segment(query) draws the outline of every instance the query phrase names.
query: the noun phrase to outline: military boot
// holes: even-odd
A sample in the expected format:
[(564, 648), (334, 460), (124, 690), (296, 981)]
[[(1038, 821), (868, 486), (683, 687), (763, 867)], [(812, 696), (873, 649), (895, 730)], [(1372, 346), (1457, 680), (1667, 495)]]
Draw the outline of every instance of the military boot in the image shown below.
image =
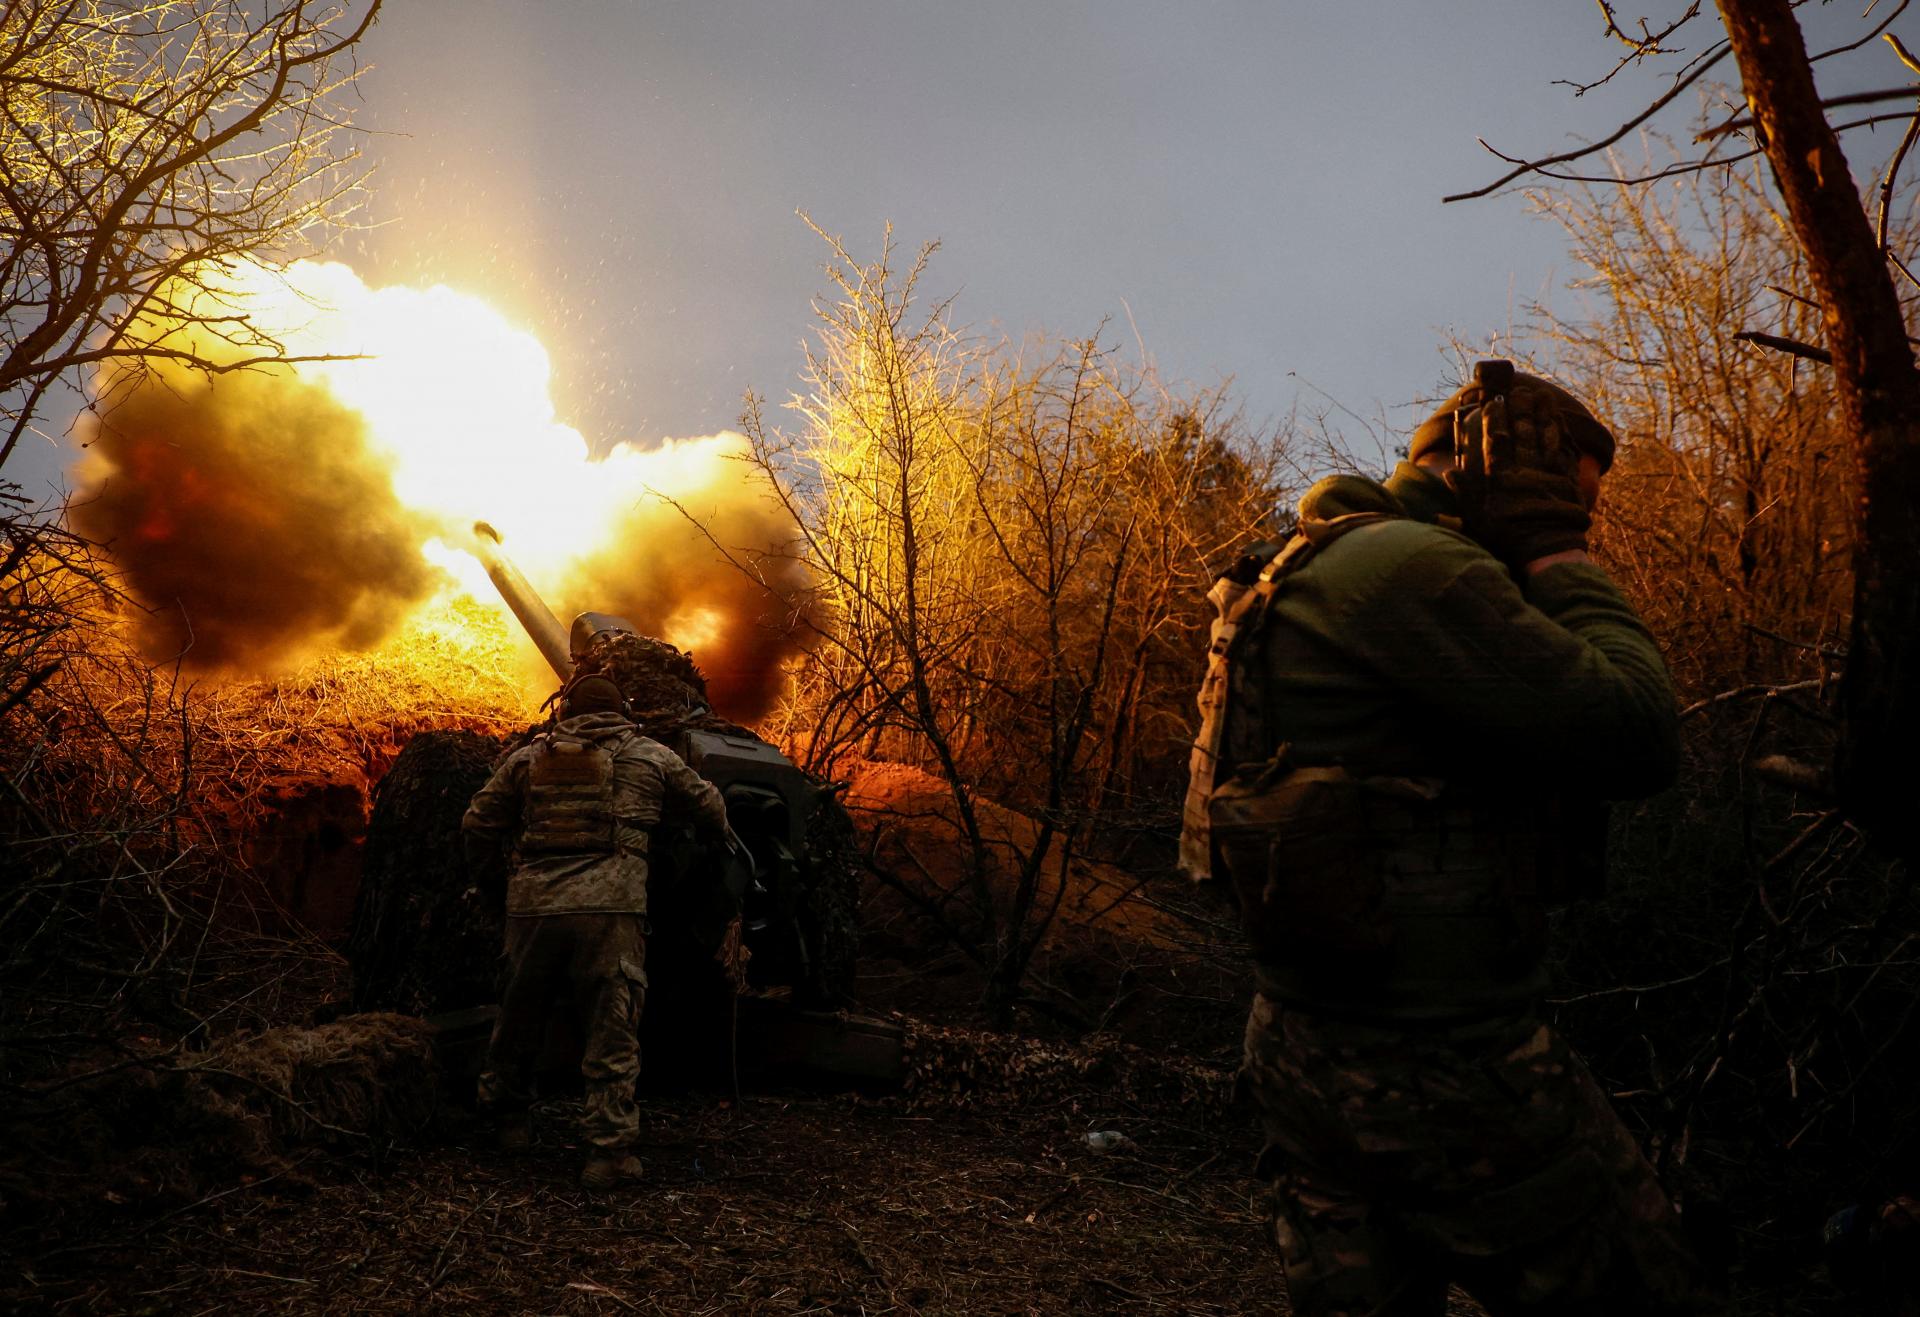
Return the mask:
[(586, 1163), (580, 1175), (580, 1183), (583, 1188), (594, 1191), (611, 1189), (620, 1184), (639, 1180), (643, 1174), (643, 1165), (637, 1157), (629, 1153), (612, 1154), (595, 1152)]

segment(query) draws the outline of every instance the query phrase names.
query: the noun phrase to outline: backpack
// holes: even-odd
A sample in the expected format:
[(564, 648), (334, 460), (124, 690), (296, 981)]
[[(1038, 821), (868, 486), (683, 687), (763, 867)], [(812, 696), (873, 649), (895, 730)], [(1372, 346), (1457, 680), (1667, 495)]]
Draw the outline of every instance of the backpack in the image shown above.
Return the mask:
[(1220, 576), (1207, 596), (1217, 609), (1210, 633), (1207, 670), (1197, 699), (1202, 721), (1190, 755), (1189, 784), (1184, 804), (1179, 857), (1180, 871), (1192, 881), (1203, 882), (1220, 876), (1212, 837), (1211, 804), (1216, 791), (1239, 767), (1227, 754), (1230, 716), (1255, 714), (1257, 695), (1234, 667), (1250, 640), (1265, 623), (1288, 578), (1306, 565), (1316, 554), (1355, 528), (1397, 518), (1394, 513), (1370, 511), (1349, 514), (1324, 521), (1304, 520), (1281, 549), (1271, 553), (1256, 575), (1246, 570), (1251, 562)]

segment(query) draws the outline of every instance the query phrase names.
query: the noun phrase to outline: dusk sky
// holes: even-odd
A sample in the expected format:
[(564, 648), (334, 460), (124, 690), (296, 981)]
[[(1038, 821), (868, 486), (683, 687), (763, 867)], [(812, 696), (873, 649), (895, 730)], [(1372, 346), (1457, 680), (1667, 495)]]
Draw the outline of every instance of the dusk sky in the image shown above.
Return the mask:
[[(1168, 383), (1210, 385), (1228, 378), (1255, 423), (1338, 402), (1401, 437), (1456, 366), (1442, 346), (1449, 331), (1487, 345), (1543, 297), (1571, 306), (1562, 234), (1516, 194), (1442, 206), (1441, 196), (1489, 181), (1499, 170), (1475, 136), (1514, 152), (1544, 152), (1611, 131), (1665, 84), (1636, 71), (1577, 101), (1555, 78), (1592, 79), (1616, 57), (1593, 3), (1486, 0), (1458, 4), (1068, 3), (707, 0), (691, 3), (396, 0), (365, 45), (358, 117), (373, 173), (367, 229), (332, 251), (373, 283), (447, 283), (493, 302), (552, 351), (558, 410), (597, 443), (703, 433), (735, 425), (747, 388), (780, 404), (794, 387), (826, 249), (794, 214), (804, 209), (862, 258), (874, 255), (888, 220), (903, 251), (939, 239), (926, 291), (957, 295), (954, 319), (982, 333), (1089, 335), (1154, 359)], [(1895, 84), (1906, 77), (1886, 51), (1821, 66), (1825, 92)], [(1803, 9), (1814, 48), (1860, 30), (1857, 6)], [(1857, 174), (1897, 141), (1899, 129), (1846, 141)], [(1689, 33), (1692, 50), (1721, 35), (1710, 9)], [(54, 478), (26, 454), (15, 479)], [(1690, 97), (1666, 127), (1683, 133), (1697, 104)]]

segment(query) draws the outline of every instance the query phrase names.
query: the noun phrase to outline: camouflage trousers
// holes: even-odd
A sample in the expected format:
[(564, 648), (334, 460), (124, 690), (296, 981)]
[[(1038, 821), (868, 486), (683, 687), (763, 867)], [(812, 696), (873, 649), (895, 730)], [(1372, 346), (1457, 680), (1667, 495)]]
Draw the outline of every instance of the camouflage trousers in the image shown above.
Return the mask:
[(533, 1071), (544, 1043), (549, 1020), (555, 1008), (571, 1008), (580, 1022), (584, 1045), (581, 1071), (585, 1084), (587, 1135), (597, 1149), (618, 1153), (632, 1145), (639, 1124), (633, 1091), (640, 1071), (638, 1031), (645, 998), (645, 917), (637, 914), (594, 913), (512, 917), (507, 920), (506, 949), (511, 971), (479, 1084), (481, 1108), (501, 1115), (524, 1112), (532, 1102)]
[(1468, 1291), (1492, 1314), (1694, 1314), (1720, 1311), (1669, 1202), (1635, 1143), (1570, 1047), (1532, 1014), (1433, 1028), (1394, 1029), (1305, 1014), (1256, 995), (1245, 1039), (1245, 1072), (1268, 1135), (1259, 1173), (1273, 1184), (1275, 1240), (1282, 1255), (1294, 1312), (1303, 1317), (1442, 1317), (1450, 1280)]

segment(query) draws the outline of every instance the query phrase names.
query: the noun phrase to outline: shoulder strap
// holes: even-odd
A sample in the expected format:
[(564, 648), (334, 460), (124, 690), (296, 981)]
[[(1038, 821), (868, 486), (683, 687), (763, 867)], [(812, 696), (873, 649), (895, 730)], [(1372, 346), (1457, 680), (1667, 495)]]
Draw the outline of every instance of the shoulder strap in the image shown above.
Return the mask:
[[(1258, 632), (1284, 582), (1322, 550), (1351, 531), (1376, 522), (1397, 519), (1397, 514), (1370, 511), (1349, 514), (1323, 521), (1304, 521), (1249, 585), (1228, 575), (1218, 579), (1208, 596), (1218, 610), (1211, 629), (1206, 672), (1198, 699), (1200, 725), (1190, 756), (1188, 790), (1183, 809), (1180, 868), (1192, 878), (1204, 878), (1213, 868), (1208, 806), (1216, 782), (1236, 767), (1226, 751), (1234, 663), (1248, 636)], [(1239, 715), (1265, 719), (1265, 710), (1257, 707), (1237, 711)]]
[(1248, 614), (1255, 613), (1254, 622), (1262, 621), (1272, 601), (1287, 578), (1305, 566), (1314, 556), (1352, 531), (1367, 525), (1404, 518), (1390, 512), (1366, 511), (1348, 514), (1328, 520), (1302, 520), (1286, 545), (1262, 570), (1254, 585), (1234, 605), (1234, 611), (1226, 620), (1233, 624), (1234, 632), (1229, 641), (1237, 637)]

